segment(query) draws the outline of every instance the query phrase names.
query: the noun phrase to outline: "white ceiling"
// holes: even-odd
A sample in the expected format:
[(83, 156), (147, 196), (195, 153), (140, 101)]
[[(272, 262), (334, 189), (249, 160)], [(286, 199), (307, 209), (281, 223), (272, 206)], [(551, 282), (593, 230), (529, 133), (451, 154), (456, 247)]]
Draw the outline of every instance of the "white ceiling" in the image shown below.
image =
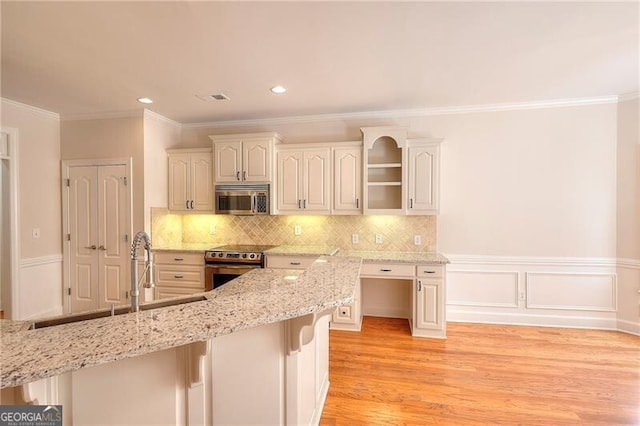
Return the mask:
[[(460, 106), (611, 96), (638, 91), (639, 3), (549, 2), (416, 2), (134, 2), (1, 2), (2, 26), (1, 96), (58, 113), (64, 118), (129, 111), (144, 108), (135, 99), (146, 95), (155, 101), (148, 109), (182, 123)], [(231, 98), (228, 102), (204, 102), (195, 96), (223, 92)], [(279, 83), (289, 88), (286, 95), (273, 95), (268, 89)]]

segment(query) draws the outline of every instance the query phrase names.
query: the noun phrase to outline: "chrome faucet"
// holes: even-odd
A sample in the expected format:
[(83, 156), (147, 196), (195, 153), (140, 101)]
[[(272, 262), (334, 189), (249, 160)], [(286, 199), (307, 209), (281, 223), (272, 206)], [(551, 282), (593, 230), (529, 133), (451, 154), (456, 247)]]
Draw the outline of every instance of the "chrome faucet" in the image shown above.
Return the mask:
[[(148, 271), (149, 274), (149, 280), (144, 284), (144, 288), (155, 288), (153, 269), (153, 263), (150, 238), (147, 233), (140, 231), (134, 237), (131, 248), (131, 311), (135, 312), (139, 311), (140, 302), (139, 301), (139, 286)], [(145, 267), (140, 277), (138, 274), (138, 249), (143, 240), (146, 254)]]

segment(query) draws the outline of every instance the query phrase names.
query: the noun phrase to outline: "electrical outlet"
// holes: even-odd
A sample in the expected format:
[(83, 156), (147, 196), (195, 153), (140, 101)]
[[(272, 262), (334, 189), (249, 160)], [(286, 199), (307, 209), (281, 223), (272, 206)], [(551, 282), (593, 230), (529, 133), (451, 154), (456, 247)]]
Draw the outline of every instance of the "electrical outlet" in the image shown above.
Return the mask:
[(357, 234), (352, 234), (352, 244), (358, 244), (359, 242), (359, 235)]
[(216, 233), (216, 225), (212, 223), (211, 225), (210, 223), (210, 227), (209, 231), (210, 235), (215, 235)]
[(32, 237), (33, 239), (37, 239), (40, 238), (40, 228), (33, 228), (32, 231)]
[(414, 245), (418, 246), (422, 244), (421, 237), (421, 235), (414, 235)]
[(375, 243), (378, 244), (382, 244), (383, 242), (383, 238), (382, 234), (375, 234)]
[(298, 236), (301, 235), (301, 226), (299, 225), (295, 225), (294, 228), (294, 235)]

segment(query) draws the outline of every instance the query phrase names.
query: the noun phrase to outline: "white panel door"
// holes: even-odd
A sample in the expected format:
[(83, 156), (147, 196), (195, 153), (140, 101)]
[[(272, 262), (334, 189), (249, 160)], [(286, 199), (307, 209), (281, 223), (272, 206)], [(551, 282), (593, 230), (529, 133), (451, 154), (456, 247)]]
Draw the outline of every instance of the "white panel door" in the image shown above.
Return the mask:
[(169, 210), (188, 210), (190, 177), (189, 154), (170, 154), (168, 161), (169, 203)]
[(242, 178), (241, 174), (242, 150), (242, 141), (231, 141), (229, 142), (215, 142), (214, 145), (215, 167), (215, 182), (240, 182)]
[(71, 286), (70, 303), (71, 313), (99, 308), (99, 270), (97, 245), (98, 247), (98, 199), (97, 170), (95, 166), (69, 167), (69, 222), (70, 244), (70, 257), (69, 274)]
[(271, 147), (269, 138), (261, 140), (249, 140), (243, 142), (243, 165), (242, 180), (248, 182), (271, 182)]
[(194, 153), (190, 155), (190, 193), (189, 198), (193, 203), (189, 207), (194, 210), (212, 211), (214, 206), (213, 197), (214, 193), (213, 188), (212, 163), (212, 157), (210, 152), (208, 153)]
[(129, 288), (129, 244), (126, 237), (128, 233), (129, 215), (126, 166), (122, 165), (98, 166), (98, 209), (99, 237), (98, 241), (99, 289), (99, 308), (126, 303), (126, 293)]
[(408, 199), (409, 205), (409, 213), (414, 212), (432, 212), (437, 211), (438, 205), (438, 146), (426, 146), (424, 147), (409, 147), (408, 153), (409, 159)]
[(301, 207), (302, 197), (302, 175), (303, 169), (302, 153), (298, 151), (282, 151), (277, 154), (278, 173), (277, 171), (277, 207), (280, 212), (290, 211), (295, 212), (299, 212)]
[(304, 151), (304, 187), (303, 208), (305, 211), (326, 212), (330, 212), (330, 150), (328, 149), (319, 149)]
[(110, 165), (68, 166), (69, 186), (68, 204), (66, 208), (68, 212), (69, 256), (69, 311), (74, 313), (126, 303), (126, 296), (130, 285), (129, 244), (127, 236), (130, 232), (131, 217), (130, 192), (128, 179), (127, 166), (123, 164)]
[(334, 167), (334, 179), (333, 214), (360, 214), (362, 211), (361, 207), (362, 191), (362, 148), (358, 147), (335, 148), (333, 161)]

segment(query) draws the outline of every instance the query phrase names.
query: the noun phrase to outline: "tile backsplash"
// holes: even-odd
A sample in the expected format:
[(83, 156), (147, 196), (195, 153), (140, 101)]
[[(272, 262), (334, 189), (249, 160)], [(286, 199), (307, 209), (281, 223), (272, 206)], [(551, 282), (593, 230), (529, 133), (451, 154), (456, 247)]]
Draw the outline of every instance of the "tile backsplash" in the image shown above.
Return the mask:
[[(236, 244), (301, 245), (326, 245), (346, 250), (385, 251), (436, 251), (436, 216), (302, 216), (238, 216), (203, 214), (171, 214), (164, 208), (152, 208), (152, 238), (156, 247), (165, 247), (185, 243)], [(382, 235), (382, 244), (376, 244), (375, 238), (376, 234)], [(358, 234), (359, 243), (352, 243), (352, 234)], [(419, 245), (414, 244), (414, 235), (419, 235), (421, 240)], [(300, 229), (300, 235), (295, 235), (294, 230), (297, 224)]]

